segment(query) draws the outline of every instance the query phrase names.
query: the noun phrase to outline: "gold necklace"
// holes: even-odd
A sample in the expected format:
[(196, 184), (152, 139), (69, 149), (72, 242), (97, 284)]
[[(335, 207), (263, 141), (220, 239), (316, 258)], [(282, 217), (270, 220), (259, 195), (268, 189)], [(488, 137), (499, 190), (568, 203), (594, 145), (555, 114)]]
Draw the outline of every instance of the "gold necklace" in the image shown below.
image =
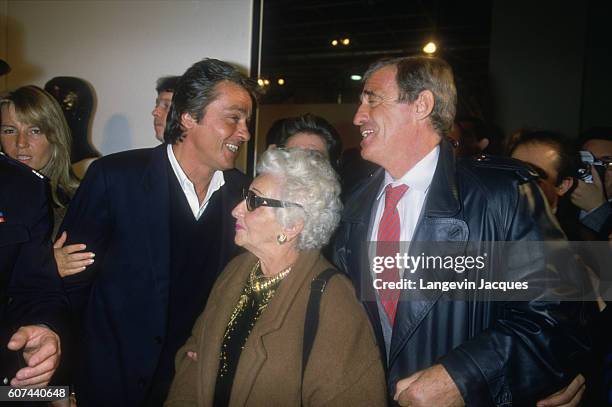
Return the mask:
[(272, 277), (267, 277), (263, 275), (259, 276), (258, 277), (257, 273), (260, 269), (261, 265), (259, 259), (250, 273), (249, 282), (250, 287), (253, 292), (258, 293), (264, 291), (278, 282), (284, 278), (291, 272), (292, 266), (290, 266), (276, 275)]

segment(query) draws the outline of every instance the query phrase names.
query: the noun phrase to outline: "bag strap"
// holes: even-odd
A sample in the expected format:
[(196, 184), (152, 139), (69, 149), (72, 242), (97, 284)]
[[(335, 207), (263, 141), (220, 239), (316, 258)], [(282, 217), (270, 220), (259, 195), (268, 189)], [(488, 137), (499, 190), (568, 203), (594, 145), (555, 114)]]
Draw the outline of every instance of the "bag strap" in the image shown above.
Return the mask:
[(305, 317), (303, 343), (302, 366), (302, 381), (303, 383), (304, 374), (316, 335), (318, 328), (320, 304), (323, 292), (329, 279), (335, 275), (341, 273), (336, 269), (330, 268), (325, 270), (312, 280), (310, 290), (310, 294)]

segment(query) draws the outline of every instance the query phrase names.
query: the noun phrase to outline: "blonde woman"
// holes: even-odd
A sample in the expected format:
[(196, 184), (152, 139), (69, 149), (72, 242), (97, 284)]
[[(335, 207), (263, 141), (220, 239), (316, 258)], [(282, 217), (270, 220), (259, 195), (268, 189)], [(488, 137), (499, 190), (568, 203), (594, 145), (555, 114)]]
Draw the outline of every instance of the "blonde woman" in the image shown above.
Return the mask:
[[(78, 186), (78, 181), (71, 171), (70, 158), (71, 134), (60, 106), (50, 94), (37, 86), (30, 85), (18, 88), (0, 99), (0, 144), (2, 151), (10, 157), (21, 162), (49, 178), (51, 189), (54, 218), (53, 238), (56, 238), (68, 205)], [(64, 232), (55, 243), (55, 256), (61, 276), (80, 271), (91, 262), (94, 254), (78, 252), (85, 247), (77, 244), (63, 247), (66, 237)]]

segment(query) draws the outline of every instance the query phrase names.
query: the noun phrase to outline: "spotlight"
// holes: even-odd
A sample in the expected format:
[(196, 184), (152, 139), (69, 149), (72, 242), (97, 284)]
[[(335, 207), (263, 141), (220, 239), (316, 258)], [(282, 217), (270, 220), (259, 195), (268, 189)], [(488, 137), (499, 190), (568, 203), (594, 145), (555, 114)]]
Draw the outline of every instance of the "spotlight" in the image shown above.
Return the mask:
[(363, 78), (362, 77), (361, 75), (352, 75), (350, 76), (351, 80), (358, 81), (359, 81)]
[(342, 39), (342, 44), (346, 46), (348, 46), (350, 44), (350, 40), (349, 38), (346, 38)]
[(270, 83), (268, 79), (264, 79), (263, 82), (265, 86), (268, 86)]
[(335, 39), (331, 41), (331, 45), (333, 46), (337, 46), (338, 44), (338, 40)]
[(285, 84), (285, 80), (283, 78), (279, 78), (277, 81), (278, 85), (283, 86)]
[(263, 87), (265, 84), (263, 79), (258, 79), (257, 82), (260, 87)]
[(423, 52), (424, 52), (427, 54), (433, 54), (436, 52), (437, 48), (436, 44), (433, 42), (428, 42), (423, 48)]

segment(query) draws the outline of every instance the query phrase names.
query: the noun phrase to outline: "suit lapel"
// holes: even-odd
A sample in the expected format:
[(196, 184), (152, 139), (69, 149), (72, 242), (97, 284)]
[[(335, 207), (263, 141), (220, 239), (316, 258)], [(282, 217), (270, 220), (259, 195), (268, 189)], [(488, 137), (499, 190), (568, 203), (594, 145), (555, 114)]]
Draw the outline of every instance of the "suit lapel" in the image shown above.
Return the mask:
[[(461, 209), (455, 178), (455, 167), (452, 147), (444, 140), (440, 146), (440, 154), (432, 182), (424, 204), (423, 213), (416, 228), (409, 251), (412, 256), (417, 256), (422, 253), (434, 255), (441, 255), (430, 250), (438, 251), (439, 247), (428, 244), (428, 242), (448, 242), (452, 253), (446, 253), (442, 255), (452, 255), (463, 252), (468, 238), (468, 228), (466, 223), (457, 217)], [(410, 300), (410, 290), (402, 290), (395, 321), (389, 354), (389, 366), (391, 366), (421, 322), (440, 298), (442, 292), (438, 290), (426, 291), (420, 291), (421, 295), (426, 295), (425, 300)], [(429, 278), (433, 280), (441, 281), (456, 277), (455, 273), (451, 274), (447, 271), (435, 270), (428, 270)]]
[(169, 252), (170, 248), (169, 233), (169, 176), (168, 167), (165, 144), (154, 149), (147, 169), (143, 177), (143, 192), (139, 207), (135, 208), (136, 213), (143, 217), (146, 232), (143, 237), (147, 242), (149, 251), (148, 256), (157, 290), (163, 303), (167, 303), (169, 294)]

